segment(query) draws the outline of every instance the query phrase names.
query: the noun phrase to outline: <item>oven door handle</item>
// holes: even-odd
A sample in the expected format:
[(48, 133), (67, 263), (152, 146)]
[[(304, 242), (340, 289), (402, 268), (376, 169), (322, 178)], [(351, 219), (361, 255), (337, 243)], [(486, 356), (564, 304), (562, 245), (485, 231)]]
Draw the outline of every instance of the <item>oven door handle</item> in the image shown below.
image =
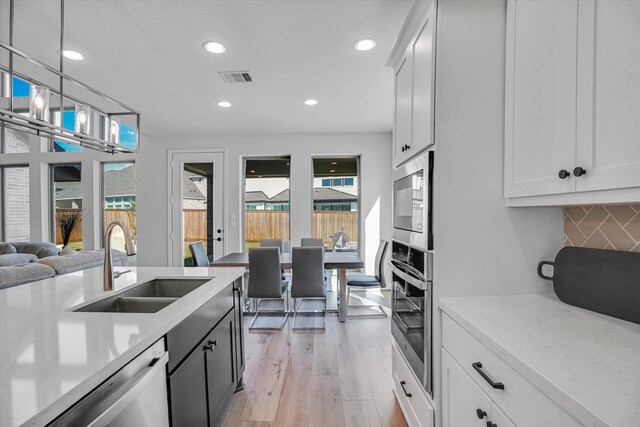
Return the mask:
[(427, 284), (428, 282), (415, 277), (409, 273), (402, 270), (391, 261), (391, 269), (393, 273), (394, 273), (402, 279), (414, 286), (418, 288), (423, 290), (427, 288)]
[(407, 264), (397, 260), (391, 259), (390, 261), (391, 265), (410, 275), (418, 280), (425, 282), (426, 280), (423, 274), (413, 267)]

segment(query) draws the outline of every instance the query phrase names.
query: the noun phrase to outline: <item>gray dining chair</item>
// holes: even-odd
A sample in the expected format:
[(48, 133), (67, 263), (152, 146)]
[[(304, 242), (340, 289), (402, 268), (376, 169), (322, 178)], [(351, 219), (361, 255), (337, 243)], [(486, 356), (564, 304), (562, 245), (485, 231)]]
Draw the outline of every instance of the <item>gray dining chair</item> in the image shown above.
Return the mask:
[(276, 247), (280, 248), (280, 252), (282, 253), (286, 253), (290, 250), (289, 249), (288, 241), (281, 239), (262, 239), (260, 242), (260, 247)]
[[(294, 319), (292, 327), (293, 330), (307, 329), (318, 330), (326, 330), (326, 312), (327, 308), (325, 280), (324, 275), (324, 253), (322, 247), (314, 246), (304, 247), (292, 248), (292, 269), (293, 273), (292, 277), (291, 296), (293, 298), (294, 310)], [(296, 326), (296, 320), (298, 313), (305, 314), (312, 314), (323, 313), (323, 323), (322, 327), (300, 327)], [(324, 303), (324, 310), (298, 310), (305, 300), (317, 300), (322, 299)]]
[[(251, 248), (249, 251), (249, 276), (247, 293), (247, 297), (254, 300), (255, 315), (249, 326), (249, 330), (282, 330), (287, 320), (289, 312), (289, 305), (286, 293), (289, 285), (288, 281), (282, 279), (281, 269), (280, 250), (276, 247), (265, 247), (263, 248)], [(255, 323), (261, 313), (269, 315), (276, 313), (284, 315), (283, 321), (278, 328), (268, 327), (254, 327)], [(283, 310), (260, 310), (260, 306), (264, 300), (278, 300), (283, 299)]]
[(209, 267), (210, 262), (205, 249), (203, 242), (200, 241), (189, 244), (189, 250), (191, 254), (193, 260), (194, 266), (199, 267)]
[(368, 318), (387, 317), (387, 314), (380, 304), (370, 304), (350, 305), (351, 291), (368, 291), (368, 290), (385, 288), (387, 285), (384, 273), (384, 261), (388, 246), (388, 242), (384, 240), (380, 240), (375, 259), (375, 275), (351, 274), (347, 274), (347, 304), (348, 308), (373, 308), (380, 312), (369, 314), (348, 314), (348, 317), (359, 318)]
[[(301, 247), (314, 247), (312, 246), (322, 247), (325, 251), (327, 248), (325, 244), (324, 245), (324, 240), (321, 238), (301, 238)], [(333, 274), (332, 270), (325, 270), (325, 282), (328, 289), (331, 289), (331, 282)]]
[(301, 241), (301, 245), (302, 247), (311, 246), (316, 246), (325, 247), (324, 242), (322, 238), (302, 238)]

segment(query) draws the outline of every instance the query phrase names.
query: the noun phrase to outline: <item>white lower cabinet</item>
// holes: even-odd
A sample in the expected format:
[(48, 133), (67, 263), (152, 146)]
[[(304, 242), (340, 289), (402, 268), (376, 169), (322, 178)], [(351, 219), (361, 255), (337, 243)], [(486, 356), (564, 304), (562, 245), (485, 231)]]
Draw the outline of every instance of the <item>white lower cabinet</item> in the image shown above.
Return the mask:
[(491, 411), (492, 402), (489, 398), (475, 383), (443, 348), (442, 353), (442, 423), (443, 427), (476, 427), (485, 426)]
[(511, 426), (528, 427), (578, 427), (583, 425), (578, 421), (460, 325), (443, 312), (442, 317), (442, 412), (443, 427), (470, 427), (474, 426), (499, 427)]
[(394, 384), (394, 393), (399, 404), (402, 410), (409, 427), (434, 427), (434, 411), (425, 391), (420, 384), (395, 343), (392, 344), (392, 368)]

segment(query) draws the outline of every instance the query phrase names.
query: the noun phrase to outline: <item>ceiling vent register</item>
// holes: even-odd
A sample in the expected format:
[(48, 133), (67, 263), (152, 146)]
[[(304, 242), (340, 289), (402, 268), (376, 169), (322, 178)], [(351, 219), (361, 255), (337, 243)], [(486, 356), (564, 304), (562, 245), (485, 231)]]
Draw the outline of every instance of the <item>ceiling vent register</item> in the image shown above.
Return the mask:
[(218, 73), (226, 83), (249, 83), (253, 82), (253, 77), (249, 71), (224, 71)]

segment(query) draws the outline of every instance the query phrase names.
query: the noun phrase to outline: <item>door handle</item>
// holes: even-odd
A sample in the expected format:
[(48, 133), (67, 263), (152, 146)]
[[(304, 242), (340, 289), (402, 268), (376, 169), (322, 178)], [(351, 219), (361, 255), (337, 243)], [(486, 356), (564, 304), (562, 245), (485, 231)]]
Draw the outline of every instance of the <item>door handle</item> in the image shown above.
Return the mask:
[(490, 384), (492, 388), (497, 389), (504, 390), (505, 387), (503, 383), (493, 381), (482, 369), (483, 366), (481, 362), (474, 362), (476, 363), (472, 363), (472, 365), (473, 369), (477, 371), (482, 377), (486, 381)]
[(221, 239), (223, 238), (219, 237), (215, 240), (219, 242), (223, 240)]
[(408, 392), (407, 391), (405, 387), (406, 383), (406, 381), (400, 381), (400, 384), (405, 395), (407, 397), (411, 398), (412, 396), (412, 394)]

